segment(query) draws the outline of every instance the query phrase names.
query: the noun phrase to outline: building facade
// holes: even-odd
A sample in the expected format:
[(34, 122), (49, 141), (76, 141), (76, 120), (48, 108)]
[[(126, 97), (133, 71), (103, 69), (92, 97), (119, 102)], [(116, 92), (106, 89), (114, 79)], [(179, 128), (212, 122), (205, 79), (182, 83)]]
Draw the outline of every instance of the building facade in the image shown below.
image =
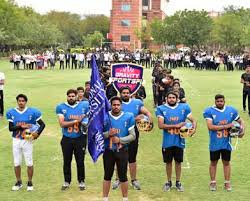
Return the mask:
[[(151, 21), (155, 18), (160, 19), (165, 19), (165, 14), (164, 12), (166, 4), (168, 0), (112, 0), (112, 6), (110, 22), (110, 33), (108, 34), (109, 38), (112, 42), (112, 48), (117, 49), (123, 48), (130, 49), (141, 49), (142, 45), (141, 41), (138, 38), (136, 32), (142, 30), (142, 26)], [(151, 46), (148, 43), (147, 46)]]

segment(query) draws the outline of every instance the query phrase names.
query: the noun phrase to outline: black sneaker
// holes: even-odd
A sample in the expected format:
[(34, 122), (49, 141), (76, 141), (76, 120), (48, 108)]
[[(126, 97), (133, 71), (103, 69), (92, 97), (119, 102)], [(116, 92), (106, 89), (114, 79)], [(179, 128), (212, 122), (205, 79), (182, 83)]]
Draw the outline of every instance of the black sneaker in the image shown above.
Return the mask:
[(32, 181), (28, 181), (27, 186), (27, 191), (33, 191), (33, 186)]
[(12, 191), (17, 191), (21, 189), (22, 187), (22, 181), (17, 181), (13, 187), (12, 186)]
[(172, 184), (171, 182), (166, 182), (168, 183), (165, 183), (163, 187), (163, 191), (167, 192), (171, 190)]
[(62, 191), (64, 191), (68, 189), (70, 185), (68, 182), (64, 182), (61, 188)]
[(180, 183), (182, 182), (176, 182), (176, 187), (179, 192), (184, 192), (184, 188), (182, 184)]

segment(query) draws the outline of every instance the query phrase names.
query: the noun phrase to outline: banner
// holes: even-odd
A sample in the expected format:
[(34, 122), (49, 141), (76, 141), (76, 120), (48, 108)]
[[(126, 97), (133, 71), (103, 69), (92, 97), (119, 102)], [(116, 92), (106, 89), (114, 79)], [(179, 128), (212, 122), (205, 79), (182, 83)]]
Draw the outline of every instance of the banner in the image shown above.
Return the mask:
[(104, 122), (105, 116), (108, 115), (109, 103), (107, 99), (102, 81), (100, 80), (99, 73), (95, 58), (96, 57), (92, 56), (92, 70), (90, 83), (91, 87), (90, 86), (89, 101), (89, 114), (88, 135), (88, 149), (91, 156), (94, 162), (96, 162), (98, 158), (104, 151), (104, 135), (103, 137)]
[(126, 86), (130, 87), (131, 91), (131, 94), (134, 94), (140, 87), (142, 83), (143, 79), (143, 67), (139, 65), (132, 63), (116, 63), (118, 64), (113, 64), (111, 67), (111, 77), (110, 79), (114, 86), (117, 91), (119, 92), (122, 87)]

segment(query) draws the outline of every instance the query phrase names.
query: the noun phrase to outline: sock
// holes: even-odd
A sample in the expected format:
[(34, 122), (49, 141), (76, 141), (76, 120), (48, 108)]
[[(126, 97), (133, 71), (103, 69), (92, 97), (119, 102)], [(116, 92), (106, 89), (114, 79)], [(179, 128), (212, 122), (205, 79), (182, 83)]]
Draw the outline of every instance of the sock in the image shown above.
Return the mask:
[(128, 198), (127, 197), (123, 197), (123, 201), (128, 201)]
[(108, 197), (103, 197), (103, 201), (108, 201)]
[(171, 180), (166, 183), (169, 183), (171, 185), (172, 185), (172, 181)]

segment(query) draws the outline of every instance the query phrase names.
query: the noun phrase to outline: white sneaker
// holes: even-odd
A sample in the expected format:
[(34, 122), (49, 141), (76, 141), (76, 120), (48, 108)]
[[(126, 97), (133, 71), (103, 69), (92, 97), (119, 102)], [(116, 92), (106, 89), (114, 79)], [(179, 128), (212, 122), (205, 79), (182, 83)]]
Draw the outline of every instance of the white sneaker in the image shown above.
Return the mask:
[(16, 191), (20, 190), (23, 186), (22, 187), (22, 183), (23, 182), (20, 181), (16, 182), (16, 184), (12, 187), (12, 191)]
[(64, 182), (61, 188), (62, 191), (67, 190), (69, 188), (70, 184), (68, 182)]
[(118, 179), (117, 179), (113, 182), (112, 187), (113, 191), (114, 190), (118, 188), (119, 188), (120, 183)]
[(132, 181), (134, 182), (131, 181), (131, 185), (133, 186), (135, 190), (141, 190), (140, 183), (136, 180)]
[(33, 185), (31, 181), (30, 180), (27, 184), (27, 191), (33, 191), (34, 189), (33, 190)]
[(80, 182), (79, 185), (79, 189), (82, 191), (86, 189), (86, 186), (84, 182)]

